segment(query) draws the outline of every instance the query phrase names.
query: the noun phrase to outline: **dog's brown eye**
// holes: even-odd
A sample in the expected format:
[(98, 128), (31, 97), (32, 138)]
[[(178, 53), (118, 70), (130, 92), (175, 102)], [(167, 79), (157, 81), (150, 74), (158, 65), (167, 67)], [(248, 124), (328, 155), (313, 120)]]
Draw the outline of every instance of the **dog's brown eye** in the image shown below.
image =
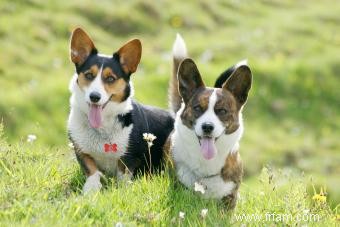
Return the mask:
[(227, 110), (222, 108), (221, 109), (217, 109), (216, 112), (217, 114), (221, 115), (225, 115), (227, 112)]
[(116, 80), (115, 77), (111, 76), (109, 76), (104, 80), (108, 83), (112, 83)]
[(84, 73), (85, 78), (89, 80), (93, 80), (94, 79), (94, 75), (90, 72), (85, 72), (87, 73)]
[(202, 109), (200, 105), (195, 106), (193, 107), (194, 111), (199, 112), (201, 112)]

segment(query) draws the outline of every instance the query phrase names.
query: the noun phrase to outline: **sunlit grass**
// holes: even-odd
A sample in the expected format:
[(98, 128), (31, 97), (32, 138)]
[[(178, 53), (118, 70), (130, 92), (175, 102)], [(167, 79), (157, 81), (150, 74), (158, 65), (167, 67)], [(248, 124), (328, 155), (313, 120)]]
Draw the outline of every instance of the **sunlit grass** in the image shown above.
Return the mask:
[[(245, 182), (241, 189), (247, 192), (246, 188), (259, 188), (257, 177), (264, 166), (268, 165), (291, 170), (313, 178), (313, 183), (318, 191), (320, 187), (327, 187), (327, 203), (334, 207), (340, 202), (339, 179), (340, 165), (338, 132), (340, 128), (338, 76), (340, 72), (338, 57), (340, 38), (338, 30), (340, 5), (331, 0), (321, 1), (212, 1), (206, 2), (159, 1), (151, 3), (139, 0), (119, 2), (103, 1), (99, 4), (92, 1), (48, 1), (33, 0), (29, 1), (1, 1), (0, 6), (0, 83), (1, 87), (0, 104), (0, 118), (4, 123), (5, 136), (12, 151), (0, 159), (14, 176), (4, 178), (2, 194), (14, 204), (19, 213), (0, 205), (2, 210), (27, 218), (25, 224), (34, 219), (32, 213), (46, 215), (41, 222), (46, 224), (49, 209), (67, 212), (67, 207), (77, 199), (66, 202), (73, 196), (81, 200), (78, 190), (83, 180), (75, 162), (67, 149), (66, 121), (69, 109), (69, 100), (68, 82), (75, 70), (68, 57), (68, 41), (71, 30), (76, 26), (82, 26), (90, 33), (100, 52), (111, 54), (130, 38), (139, 37), (143, 44), (143, 56), (138, 71), (132, 75), (135, 89), (135, 98), (145, 104), (167, 107), (167, 88), (171, 70), (171, 47), (176, 33), (180, 32), (187, 42), (190, 55), (195, 59), (206, 83), (211, 86), (218, 74), (241, 59), (247, 58), (254, 74), (253, 86), (244, 113), (245, 131), (240, 150), (246, 173)], [(201, 205), (192, 212), (182, 204), (162, 213), (161, 220), (166, 216), (177, 217), (180, 210), (186, 213), (186, 220), (202, 221), (199, 217)], [(56, 203), (40, 201), (48, 191), (58, 198)], [(64, 220), (62, 212), (54, 220), (66, 223), (72, 219), (73, 211)], [(37, 135), (37, 139), (30, 146), (26, 141), (29, 134)], [(208, 215), (209, 223), (213, 223), (221, 217)], [(306, 185), (309, 197), (313, 191), (310, 182)], [(1, 175), (10, 174), (4, 167), (0, 166)], [(6, 221), (18, 220), (6, 213)], [(181, 193), (171, 195), (184, 201)], [(208, 212), (218, 209), (216, 205), (211, 205)], [(165, 184), (172, 185), (169, 179), (162, 178)], [(185, 195), (192, 196), (189, 192), (179, 187)], [(32, 179), (37, 173), (42, 174), (39, 179)], [(104, 195), (110, 197), (110, 190), (105, 190)], [(132, 220), (132, 216), (128, 216), (121, 221)], [(15, 174), (27, 174), (17, 179)], [(21, 192), (8, 193), (14, 188)], [(4, 150), (6, 146), (1, 143), (0, 151)]]
[[(238, 220), (235, 215), (275, 213), (280, 214), (301, 215), (307, 212), (320, 215), (317, 223), (289, 221), (283, 223), (291, 225), (314, 224), (330, 225), (335, 223), (336, 211), (330, 209), (326, 201), (315, 200), (315, 195), (307, 193), (308, 179), (285, 171), (278, 171), (264, 169), (252, 188), (246, 182), (241, 185), (240, 199), (235, 212), (224, 211), (223, 204), (217, 201), (202, 199), (197, 192), (184, 188), (174, 177), (172, 170), (168, 169), (157, 176), (141, 176), (133, 181), (124, 181), (117, 183), (114, 178), (106, 181), (101, 192), (82, 195), (81, 189), (85, 179), (74, 159), (73, 153), (70, 148), (54, 149), (47, 148), (33, 142), (24, 142), (16, 146), (7, 147), (5, 140), (0, 139), (3, 149), (0, 154), (0, 173), (1, 177), (0, 188), (0, 219), (2, 225), (61, 225), (79, 225), (83, 226), (98, 225), (105, 225), (110, 226), (120, 223), (127, 225), (177, 225), (181, 224), (190, 225), (227, 225), (231, 223), (239, 225), (243, 223), (261, 224), (280, 223), (271, 220), (259, 222), (255, 221)], [(207, 210), (206, 217), (201, 215), (202, 210)], [(180, 217), (180, 211), (185, 217)]]

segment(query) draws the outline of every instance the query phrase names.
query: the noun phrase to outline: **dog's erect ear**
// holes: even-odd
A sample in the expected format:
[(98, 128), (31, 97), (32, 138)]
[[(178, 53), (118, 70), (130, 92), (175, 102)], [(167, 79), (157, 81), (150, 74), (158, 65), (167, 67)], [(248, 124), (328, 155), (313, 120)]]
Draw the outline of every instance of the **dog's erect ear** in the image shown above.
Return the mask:
[(223, 85), (222, 87), (227, 90), (231, 92), (240, 104), (242, 105), (246, 102), (248, 95), (248, 93), (251, 87), (252, 79), (252, 74), (250, 68), (246, 65), (242, 65), (238, 67), (237, 67), (227, 80)]
[(89, 36), (84, 30), (80, 28), (76, 28), (72, 33), (71, 37), (70, 48), (70, 53), (71, 61), (77, 65), (78, 66), (82, 65), (86, 60), (91, 53), (97, 53), (97, 51), (95, 47), (93, 42)]
[(129, 41), (118, 50), (119, 60), (123, 70), (126, 74), (130, 74), (135, 72), (140, 61), (142, 52), (142, 47), (141, 43), (139, 39), (134, 39), (130, 41)]
[(214, 87), (217, 88), (222, 88), (223, 85), (235, 70), (236, 66), (235, 65), (231, 67), (226, 70), (216, 79)]
[(240, 66), (243, 65), (247, 65), (247, 59), (245, 59), (230, 67), (226, 70), (216, 79), (214, 87), (217, 88), (222, 88), (223, 85), (235, 70), (236, 69)]
[(179, 92), (182, 97), (184, 102), (187, 103), (191, 98), (197, 89), (202, 88), (206, 87), (205, 86), (200, 74), (196, 65), (192, 59), (187, 58), (181, 62), (178, 72), (179, 90)]

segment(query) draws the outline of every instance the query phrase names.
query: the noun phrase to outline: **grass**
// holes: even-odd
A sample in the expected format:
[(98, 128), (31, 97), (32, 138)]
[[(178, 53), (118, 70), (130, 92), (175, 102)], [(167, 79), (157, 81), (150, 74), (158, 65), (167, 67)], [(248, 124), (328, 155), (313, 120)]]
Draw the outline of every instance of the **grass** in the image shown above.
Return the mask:
[[(104, 188), (101, 192), (84, 195), (80, 192), (85, 179), (74, 159), (67, 148), (61, 149), (47, 149), (38, 144), (32, 143), (22, 143), (15, 146), (9, 146), (3, 138), (0, 140), (2, 149), (0, 155), (1, 176), (0, 189), (0, 221), (2, 226), (48, 226), (52, 225), (65, 226), (91, 226), (96, 225), (103, 226), (111, 226), (121, 222), (124, 226), (147, 225), (163, 226), (176, 225), (195, 226), (226, 225), (230, 224), (234, 225), (249, 224), (255, 225), (272, 224), (302, 225), (304, 224), (329, 226), (337, 224), (335, 213), (326, 202), (313, 201), (306, 188), (307, 178), (284, 171), (276, 171), (266, 168), (262, 172), (261, 176), (256, 180), (256, 187), (249, 187), (246, 183), (241, 186), (241, 197), (234, 213), (226, 212), (221, 204), (216, 201), (202, 199), (199, 195), (179, 184), (173, 176), (171, 170), (166, 171), (162, 174), (149, 178), (143, 175), (134, 181), (125, 181), (117, 183), (114, 179), (107, 181)], [(276, 215), (273, 219), (254, 220), (250, 220), (251, 215), (265, 215), (266, 213)], [(318, 215), (318, 219), (307, 221), (297, 221), (297, 215)], [(281, 221), (276, 220), (280, 214), (292, 215), (292, 219)], [(202, 209), (208, 209), (207, 215), (203, 218), (201, 214)], [(184, 219), (179, 217), (179, 212), (185, 212)], [(240, 220), (244, 215), (249, 215), (248, 219)]]
[[(289, 185), (299, 181), (298, 173), (304, 173), (306, 179), (301, 187), (308, 191), (308, 198), (302, 199), (311, 207), (310, 200), (314, 193), (312, 186), (327, 188), (327, 202), (333, 211), (340, 202), (339, 180), (340, 164), (338, 132), (340, 128), (338, 76), (340, 72), (338, 57), (340, 35), (338, 30), (340, 5), (331, 0), (321, 1), (281, 1), (277, 0), (239, 1), (201, 1), (197, 2), (165, 1), (152, 2), (137, 0), (115, 2), (104, 0), (97, 4), (90, 0), (60, 1), (4, 1), (0, 3), (0, 83), (2, 91), (0, 97), (0, 117), (3, 122), (8, 151), (1, 144), (1, 157), (0, 174), (2, 187), (0, 191), (4, 202), (0, 203), (0, 222), (8, 224), (15, 221), (22, 224), (36, 220), (46, 224), (51, 219), (60, 224), (70, 222), (79, 223), (88, 210), (89, 220), (98, 221), (95, 217), (102, 215), (106, 217), (107, 223), (136, 221), (133, 217), (133, 209), (129, 204), (110, 205), (108, 201), (118, 201), (116, 194), (129, 196), (134, 192), (128, 188), (124, 190), (111, 186), (101, 194), (91, 197), (83, 197), (77, 192), (83, 181), (77, 165), (67, 146), (66, 121), (69, 108), (68, 82), (74, 70), (68, 56), (68, 41), (71, 30), (80, 25), (90, 33), (100, 51), (109, 54), (116, 50), (130, 38), (139, 37), (143, 44), (143, 55), (139, 69), (133, 76), (136, 97), (140, 102), (167, 108), (167, 87), (171, 69), (170, 49), (176, 33), (180, 32), (188, 44), (190, 54), (196, 61), (207, 84), (212, 85), (216, 77), (227, 67), (247, 57), (254, 74), (254, 81), (244, 115), (246, 129), (241, 144), (241, 155), (245, 165), (245, 180), (241, 188), (243, 199), (235, 211), (260, 212), (268, 208), (264, 203), (275, 205), (283, 209), (282, 199), (275, 194), (270, 202), (259, 196), (262, 185), (257, 179), (264, 166), (292, 172), (291, 180), (282, 187), (282, 194), (289, 194)], [(207, 224), (230, 219), (219, 214), (218, 206), (212, 202), (207, 204), (180, 187), (171, 196), (179, 198), (172, 203), (168, 194), (158, 198), (161, 204), (141, 211), (145, 220), (137, 223), (148, 223), (146, 216), (153, 212), (160, 215), (159, 222), (170, 223), (169, 218), (177, 217), (180, 209), (186, 212), (185, 223), (193, 225), (201, 220), (197, 216), (202, 206), (207, 206), (211, 220), (205, 220)], [(157, 181), (166, 192), (173, 192), (173, 179), (163, 176), (151, 180), (148, 184), (157, 186), (148, 188), (142, 178), (132, 184), (135, 191), (161, 190), (157, 185)], [(127, 212), (118, 220), (114, 214), (106, 211), (126, 208)], [(37, 140), (31, 145), (25, 141), (28, 134), (37, 134)], [(139, 193), (130, 200), (143, 203), (148, 200)], [(95, 198), (103, 201), (103, 205), (94, 208), (89, 205)], [(186, 209), (184, 196), (190, 198), (190, 204), (201, 203)], [(77, 208), (72, 208), (72, 204), (81, 204), (78, 213), (72, 218)], [(297, 205), (297, 201), (291, 201), (292, 205)], [(305, 193), (301, 188), (300, 195)]]

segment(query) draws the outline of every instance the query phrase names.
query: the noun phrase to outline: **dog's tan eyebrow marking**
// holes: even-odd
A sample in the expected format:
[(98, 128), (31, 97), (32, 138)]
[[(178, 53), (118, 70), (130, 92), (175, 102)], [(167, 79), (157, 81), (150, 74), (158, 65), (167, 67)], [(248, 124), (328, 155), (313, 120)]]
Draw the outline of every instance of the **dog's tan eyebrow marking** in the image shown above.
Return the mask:
[(118, 78), (117, 75), (113, 73), (112, 69), (109, 67), (107, 67), (103, 69), (103, 74), (102, 72), (103, 77), (107, 77), (112, 76), (116, 79)]
[(83, 73), (85, 74), (90, 73), (94, 76), (97, 76), (98, 70), (98, 69), (97, 65), (93, 65), (90, 67), (91, 68), (87, 70)]
[(89, 84), (92, 82), (84, 77), (88, 73), (90, 73), (94, 76), (92, 77), (96, 77), (98, 72), (98, 68), (97, 65), (92, 65), (89, 69), (83, 72), (80, 72), (79, 75), (78, 80), (77, 80), (80, 87), (83, 88), (89, 86)]

